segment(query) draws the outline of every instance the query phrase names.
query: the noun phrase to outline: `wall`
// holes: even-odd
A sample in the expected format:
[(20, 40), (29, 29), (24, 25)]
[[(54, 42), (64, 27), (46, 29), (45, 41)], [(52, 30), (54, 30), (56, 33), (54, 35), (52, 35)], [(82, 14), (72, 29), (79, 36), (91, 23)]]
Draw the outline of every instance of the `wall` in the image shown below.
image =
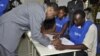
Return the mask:
[(67, 6), (68, 2), (72, 0), (56, 0), (59, 6)]
[(43, 3), (44, 0), (21, 0), (23, 4), (24, 3), (31, 2), (37, 1), (39, 3)]

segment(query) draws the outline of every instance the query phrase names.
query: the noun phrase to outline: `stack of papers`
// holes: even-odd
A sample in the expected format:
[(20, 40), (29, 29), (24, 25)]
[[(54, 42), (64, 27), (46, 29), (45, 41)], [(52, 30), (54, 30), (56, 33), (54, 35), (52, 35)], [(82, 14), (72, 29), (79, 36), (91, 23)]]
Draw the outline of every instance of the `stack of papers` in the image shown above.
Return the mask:
[[(62, 44), (67, 45), (74, 45), (74, 43), (67, 39), (63, 37), (64, 38), (60, 38), (60, 39), (62, 43)], [(49, 37), (50, 40), (53, 40), (53, 36), (55, 35), (45, 34), (48, 38)]]
[(74, 45), (74, 43), (69, 40), (65, 38), (60, 38), (60, 39), (62, 42), (62, 44), (67, 45)]

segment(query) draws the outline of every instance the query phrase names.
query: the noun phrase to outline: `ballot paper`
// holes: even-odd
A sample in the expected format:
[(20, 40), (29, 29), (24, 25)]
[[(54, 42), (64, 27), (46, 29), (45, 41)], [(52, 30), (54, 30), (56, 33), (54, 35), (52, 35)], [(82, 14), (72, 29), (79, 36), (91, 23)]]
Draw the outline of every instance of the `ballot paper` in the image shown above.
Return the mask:
[[(64, 37), (60, 38), (60, 39), (62, 43), (62, 44), (67, 45), (74, 45), (74, 43), (73, 42), (69, 40)], [(53, 36), (55, 35), (45, 34), (45, 36), (50, 37), (48, 38), (52, 41), (53, 40)], [(49, 45), (48, 48), (51, 49), (55, 49), (53, 45)]]
[(69, 40), (65, 38), (60, 38), (60, 39), (62, 43), (62, 44), (67, 45), (74, 45), (74, 43)]
[[(67, 45), (74, 45), (74, 43), (73, 42), (69, 40), (64, 37), (60, 38), (60, 39), (62, 43), (62, 44)], [(52, 41), (53, 40), (53, 36), (55, 35), (45, 34), (47, 37), (50, 37), (48, 38)]]

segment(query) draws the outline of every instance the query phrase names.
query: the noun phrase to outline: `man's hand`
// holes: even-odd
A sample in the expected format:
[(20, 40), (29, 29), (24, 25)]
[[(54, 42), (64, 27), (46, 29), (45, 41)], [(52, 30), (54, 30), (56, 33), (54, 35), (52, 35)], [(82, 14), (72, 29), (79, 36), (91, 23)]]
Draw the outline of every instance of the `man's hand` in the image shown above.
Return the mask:
[(54, 47), (58, 50), (65, 50), (66, 48), (65, 49), (66, 46), (62, 44), (60, 44)]
[(53, 40), (60, 40), (60, 35), (54, 35), (53, 38)]
[(59, 46), (57, 45), (61, 44), (61, 40), (59, 38), (55, 37), (54, 38), (52, 42), (52, 44), (55, 46)]
[(53, 37), (53, 39), (52, 43), (57, 50), (64, 50), (65, 49), (65, 45), (63, 45), (61, 41), (59, 35), (58, 37), (57, 35)]

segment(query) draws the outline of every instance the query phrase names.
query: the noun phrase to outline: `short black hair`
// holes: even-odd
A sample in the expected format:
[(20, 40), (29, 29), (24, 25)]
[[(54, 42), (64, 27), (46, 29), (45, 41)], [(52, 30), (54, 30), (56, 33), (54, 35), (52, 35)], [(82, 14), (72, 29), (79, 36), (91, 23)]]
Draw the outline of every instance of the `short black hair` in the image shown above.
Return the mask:
[(83, 0), (84, 4), (87, 0)]
[(74, 19), (77, 14), (78, 14), (82, 17), (80, 18), (85, 18), (86, 15), (84, 11), (82, 10), (76, 10), (74, 13), (73, 17)]
[(44, 0), (45, 5), (46, 4), (50, 3), (50, 0)]
[(51, 2), (46, 5), (49, 7), (53, 7), (55, 9), (53, 10), (58, 10), (58, 4), (55, 3), (55, 2)]
[(60, 5), (59, 10), (63, 10), (67, 15), (68, 12), (68, 8), (65, 6), (61, 6)]
[(44, 29), (49, 30), (47, 29), (52, 29), (54, 27), (55, 23), (55, 18), (51, 19), (44, 20), (42, 23), (42, 27), (43, 25)]

